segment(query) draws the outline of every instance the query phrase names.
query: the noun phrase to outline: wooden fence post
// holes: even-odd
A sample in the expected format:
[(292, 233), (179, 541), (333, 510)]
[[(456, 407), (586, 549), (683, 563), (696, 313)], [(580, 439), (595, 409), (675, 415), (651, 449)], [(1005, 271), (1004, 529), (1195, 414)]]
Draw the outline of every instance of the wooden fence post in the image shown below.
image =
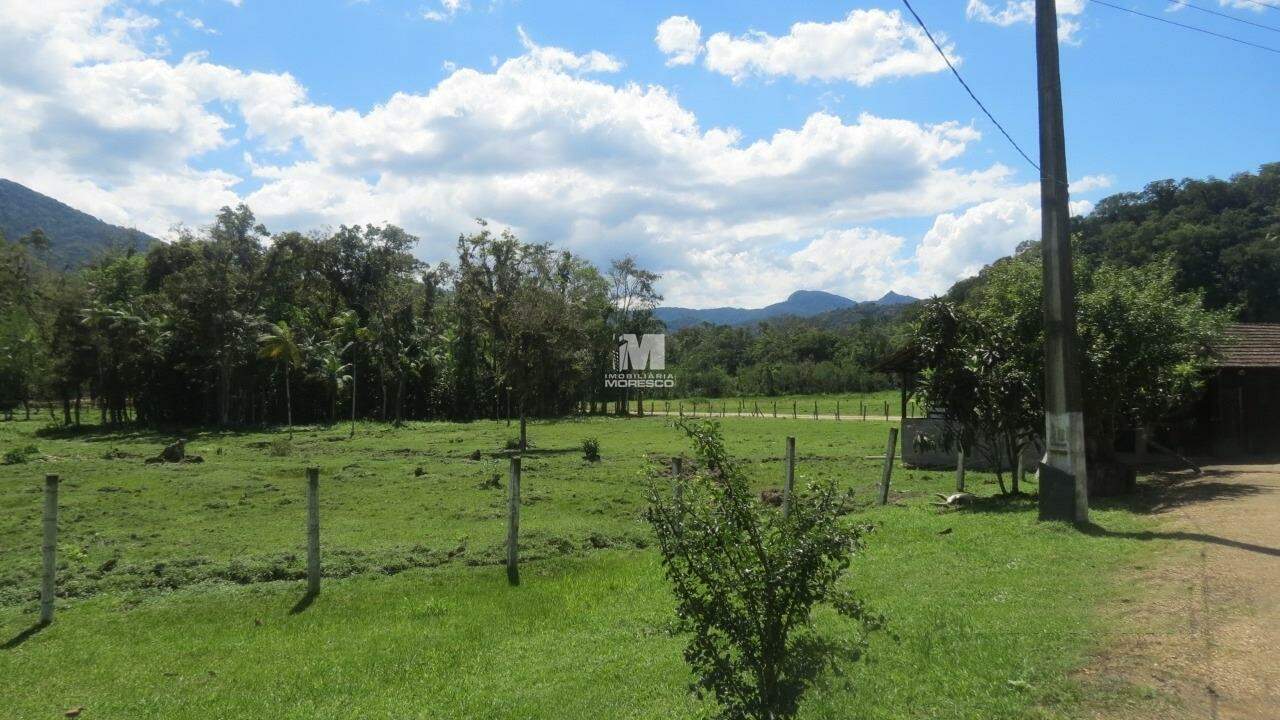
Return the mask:
[(776, 400), (773, 400), (772, 403), (773, 406), (772, 409), (773, 416), (776, 420), (777, 416), (777, 404)]
[(795, 466), (795, 437), (789, 435), (786, 439), (785, 481), (784, 484), (782, 506), (782, 514), (785, 519), (789, 514), (794, 486)]
[(521, 472), (521, 458), (513, 455), (510, 459), (509, 482), (507, 547), (507, 574), (509, 583), (513, 585), (519, 585), (518, 553), (519, 537), (520, 484)]
[(307, 561), (308, 595), (314, 596), (319, 594), (321, 582), (320, 537), (319, 482), (319, 469), (314, 467), (306, 469), (307, 484)]
[(840, 420), (840, 402), (841, 401), (837, 400), (835, 414), (836, 420)]
[(957, 453), (956, 484), (956, 489), (959, 493), (965, 491), (965, 453), (962, 445)]
[(793, 419), (797, 419), (797, 401), (793, 401)]
[(58, 499), (59, 475), (50, 474), (45, 477), (44, 493), (42, 559), (43, 563), (40, 602), (39, 624), (43, 626), (53, 622), (56, 587), (56, 559), (58, 524)]
[(814, 409), (813, 414), (814, 420), (818, 420), (818, 404), (816, 400), (814, 402)]
[(682, 401), (678, 403), (678, 409), (679, 415), (682, 419), (683, 417), (683, 405)]
[(885, 401), (884, 406), (884, 413), (886, 422), (889, 418), (889, 405), (888, 401)]
[(862, 420), (865, 421), (867, 416), (866, 406), (865, 401), (860, 401), (860, 408)]
[(889, 490), (898, 435), (898, 429), (890, 426), (889, 431), (888, 440), (880, 487), (879, 505), (883, 505), (887, 504)]

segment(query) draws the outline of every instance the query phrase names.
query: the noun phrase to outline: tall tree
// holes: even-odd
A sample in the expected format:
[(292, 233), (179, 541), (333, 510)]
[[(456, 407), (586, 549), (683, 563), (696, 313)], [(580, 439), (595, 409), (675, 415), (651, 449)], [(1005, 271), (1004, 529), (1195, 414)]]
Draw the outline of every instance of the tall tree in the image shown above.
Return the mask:
[(303, 344), (286, 321), (282, 320), (274, 323), (267, 323), (258, 338), (262, 357), (278, 362), (283, 368), (287, 415), (287, 424), (292, 437), (293, 424), (291, 384), (291, 369), (303, 366)]

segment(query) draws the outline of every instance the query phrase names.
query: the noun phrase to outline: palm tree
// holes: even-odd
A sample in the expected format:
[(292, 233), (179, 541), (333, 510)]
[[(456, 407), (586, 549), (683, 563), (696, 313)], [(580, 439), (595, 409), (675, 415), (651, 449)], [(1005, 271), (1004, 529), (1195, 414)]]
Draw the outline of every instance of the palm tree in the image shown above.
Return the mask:
[(319, 344), (319, 357), (318, 368), (319, 374), (326, 384), (329, 390), (331, 404), (330, 417), (330, 424), (336, 422), (337, 405), (338, 397), (341, 391), (348, 383), (352, 382), (352, 376), (348, 374), (351, 369), (351, 364), (342, 362), (341, 356), (350, 348), (350, 344), (339, 349), (333, 341), (327, 341)]
[(261, 357), (280, 361), (284, 368), (288, 427), (292, 438), (292, 411), (290, 381), (290, 368), (302, 365), (302, 349), (292, 329), (286, 321), (282, 320), (276, 323), (265, 323), (265, 332), (258, 336)]
[(356, 352), (361, 342), (365, 342), (371, 338), (371, 333), (367, 328), (360, 325), (360, 319), (358, 313), (353, 310), (347, 310), (336, 316), (332, 322), (334, 331), (332, 339), (335, 343), (345, 343), (341, 352), (352, 351), (351, 372), (351, 427), (349, 437), (353, 438), (355, 433), (357, 394), (357, 357)]

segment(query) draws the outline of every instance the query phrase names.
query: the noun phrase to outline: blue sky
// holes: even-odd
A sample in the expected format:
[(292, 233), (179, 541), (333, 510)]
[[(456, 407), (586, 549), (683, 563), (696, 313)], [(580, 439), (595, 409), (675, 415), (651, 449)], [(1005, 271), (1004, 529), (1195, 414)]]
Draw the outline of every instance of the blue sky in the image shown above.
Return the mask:
[[(425, 261), (447, 260), (453, 239), (480, 215), (531, 240), (560, 244), (599, 262), (630, 252), (661, 273), (669, 302), (696, 306), (763, 305), (804, 287), (872, 298), (890, 289), (921, 295), (936, 292), (1038, 233), (1035, 176), (940, 64), (900, 4), (892, 2), (643, 2), (218, 0), (119, 2), (104, 0), (0, 1), (0, 93), (0, 173), (104, 218), (164, 236), (175, 222), (199, 226), (222, 204), (247, 201), (271, 230), (319, 229), (341, 223), (396, 222), (422, 238), (417, 252)], [(1231, 175), (1280, 158), (1280, 56), (1076, 0), (1059, 0), (1068, 155), (1076, 211), (1113, 192), (1136, 190), (1152, 179)], [(1024, 149), (1037, 155), (1034, 58), (1027, 0), (916, 0), (916, 8), (947, 46), (968, 81)], [(1280, 48), (1280, 34), (1156, 0), (1116, 0), (1121, 5)], [(1280, 28), (1280, 12), (1246, 0), (1192, 0), (1202, 7)]]

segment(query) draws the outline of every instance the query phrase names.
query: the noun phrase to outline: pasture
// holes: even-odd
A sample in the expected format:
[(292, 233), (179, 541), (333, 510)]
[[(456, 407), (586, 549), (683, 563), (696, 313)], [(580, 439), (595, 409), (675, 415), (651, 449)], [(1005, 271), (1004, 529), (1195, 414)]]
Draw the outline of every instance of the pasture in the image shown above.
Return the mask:
[[(689, 694), (682, 638), (672, 633), (672, 602), (643, 513), (645, 486), (671, 456), (688, 450), (667, 418), (591, 418), (530, 422), (523, 477), (521, 586), (508, 587), (504, 572), (506, 445), (519, 429), (504, 422), (359, 424), (352, 440), (345, 425), (250, 432), (186, 431), (187, 453), (202, 456), (202, 463), (145, 464), (174, 434), (89, 428), (76, 432), (44, 429), (44, 420), (0, 424), (0, 450), (33, 445), (39, 450), (24, 463), (0, 465), (0, 714), (7, 718), (49, 718), (83, 705), (85, 718), (633, 718), (706, 717), (712, 707)], [(846, 581), (888, 622), (858, 655), (853, 627), (824, 610), (814, 620), (830, 640), (829, 662), (800, 708), (801, 718), (1065, 718), (1146, 690), (1082, 685), (1074, 673), (1109, 637), (1100, 611), (1132, 594), (1124, 579), (1163, 546), (1036, 521), (1034, 500), (995, 498), (989, 475), (970, 473), (969, 487), (983, 497), (971, 511), (942, 511), (929, 502), (955, 483), (951, 473), (895, 469), (890, 506), (873, 505), (888, 424), (728, 417), (723, 422), (729, 446), (761, 489), (781, 484), (784, 436), (797, 437), (799, 482), (829, 476), (854, 491), (859, 504), (849, 521), (876, 524)], [(53, 626), (33, 631), (40, 564), (40, 487), (47, 472), (61, 475), (58, 614)], [(305, 602), (304, 469), (320, 468), (324, 590)], [(1096, 508), (1094, 521), (1108, 531), (1141, 531), (1154, 521), (1119, 505)], [(584, 460), (580, 442), (599, 438), (601, 461)]]

